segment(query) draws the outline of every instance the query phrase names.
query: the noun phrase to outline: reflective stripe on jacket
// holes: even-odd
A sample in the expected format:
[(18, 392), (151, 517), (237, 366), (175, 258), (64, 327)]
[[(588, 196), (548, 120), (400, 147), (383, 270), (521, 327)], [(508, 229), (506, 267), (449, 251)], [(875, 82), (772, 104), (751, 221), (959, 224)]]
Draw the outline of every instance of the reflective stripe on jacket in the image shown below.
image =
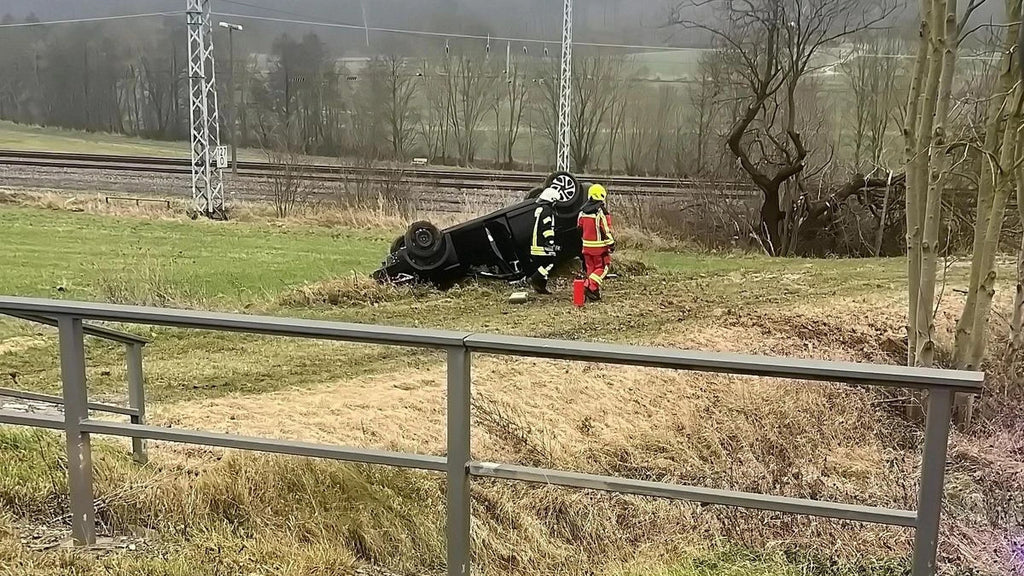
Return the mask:
[(546, 256), (554, 254), (555, 236), (555, 221), (553, 207), (549, 204), (545, 204), (537, 207), (535, 211), (535, 221), (533, 230), (530, 254), (534, 256)]
[(587, 205), (578, 217), (578, 226), (582, 231), (582, 243), (584, 249), (605, 249), (615, 243), (611, 228), (611, 215), (605, 213), (601, 205)]

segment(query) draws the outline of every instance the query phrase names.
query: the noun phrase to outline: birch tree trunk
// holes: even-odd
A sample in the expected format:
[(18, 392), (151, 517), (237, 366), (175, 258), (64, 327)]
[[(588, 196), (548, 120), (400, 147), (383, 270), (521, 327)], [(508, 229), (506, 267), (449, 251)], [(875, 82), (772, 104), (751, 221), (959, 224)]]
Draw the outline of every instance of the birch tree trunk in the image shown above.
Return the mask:
[(906, 209), (907, 229), (909, 302), (907, 331), (908, 337), (907, 365), (915, 365), (917, 344), (916, 327), (918, 292), (920, 281), (920, 247), (919, 236), (915, 237), (919, 230), (918, 207), (918, 191), (916, 165), (921, 160), (922, 152), (919, 147), (917, 124), (920, 120), (919, 110), (927, 67), (928, 50), (930, 39), (932, 0), (921, 0), (920, 10), (921, 14), (918, 49), (908, 96), (907, 116), (904, 125), (904, 135), (906, 172)]
[[(1024, 231), (1022, 231), (1021, 242), (1017, 255), (1017, 276), (1010, 331), (1010, 341), (1008, 353), (1012, 359), (1024, 346)], [(1018, 212), (1020, 221), (1024, 223), (1024, 167), (1018, 166), (1015, 172), (1016, 196)], [(1018, 143), (1018, 158), (1024, 157), (1024, 138), (1019, 138)]]
[[(1001, 131), (1005, 129), (1002, 121), (1007, 111), (1008, 94), (1014, 86), (1014, 50), (1017, 40), (1021, 10), (1018, 0), (1006, 0), (1007, 21), (1011, 24), (1006, 30), (1002, 45), (1002, 54), (999, 64), (1001, 72), (994, 88), (987, 112), (977, 200), (977, 216), (974, 233), (973, 258), (965, 308), (956, 328), (954, 350), (956, 367), (960, 369), (972, 369), (971, 357), (975, 339), (979, 336), (975, 331), (982, 280), (990, 271), (983, 264), (987, 236), (992, 220), (996, 219), (1002, 224), (1003, 208), (994, 211), (994, 206), (999, 170), (994, 161), (1000, 156)], [(1015, 175), (1006, 175), (1012, 179)]]
[(955, 59), (956, 0), (934, 0), (932, 8), (933, 25), (928, 66), (928, 75), (922, 101), (920, 122), (918, 128), (919, 153), (914, 161), (916, 226), (911, 232), (920, 261), (915, 327), (917, 347), (915, 365), (930, 366), (934, 363), (934, 329), (933, 325), (938, 233), (941, 221), (941, 182), (945, 161), (945, 132)]
[(1018, 140), (1018, 128), (1020, 124), (1022, 99), (1024, 93), (1018, 85), (1014, 90), (1011, 109), (1004, 129), (1000, 153), (992, 215), (988, 222), (982, 254), (973, 256), (979, 268), (980, 281), (976, 294), (977, 303), (971, 338), (968, 340), (970, 347), (964, 369), (975, 370), (980, 367), (988, 340), (988, 329), (992, 302), (995, 292), (995, 283), (997, 278), (996, 261), (1005, 208), (1016, 183), (1015, 175), (1016, 147)]

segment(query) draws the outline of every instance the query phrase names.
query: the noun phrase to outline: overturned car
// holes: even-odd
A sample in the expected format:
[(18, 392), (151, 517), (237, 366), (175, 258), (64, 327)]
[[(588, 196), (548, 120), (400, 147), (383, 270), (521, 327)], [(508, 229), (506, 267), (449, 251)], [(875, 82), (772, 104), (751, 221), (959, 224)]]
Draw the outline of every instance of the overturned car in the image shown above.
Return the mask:
[(404, 235), (395, 239), (383, 264), (373, 275), (377, 281), (395, 283), (428, 282), (441, 286), (449, 285), (464, 277), (469, 276), (515, 281), (532, 275), (537, 266), (530, 257), (534, 223), (535, 199), (547, 188), (556, 189), (559, 198), (554, 202), (556, 243), (560, 248), (555, 264), (576, 258), (581, 252), (581, 238), (577, 225), (578, 214), (587, 200), (586, 185), (581, 184), (571, 173), (557, 172), (547, 177), (543, 185), (530, 190), (523, 201), (469, 221), (441, 230), (427, 221), (413, 222)]

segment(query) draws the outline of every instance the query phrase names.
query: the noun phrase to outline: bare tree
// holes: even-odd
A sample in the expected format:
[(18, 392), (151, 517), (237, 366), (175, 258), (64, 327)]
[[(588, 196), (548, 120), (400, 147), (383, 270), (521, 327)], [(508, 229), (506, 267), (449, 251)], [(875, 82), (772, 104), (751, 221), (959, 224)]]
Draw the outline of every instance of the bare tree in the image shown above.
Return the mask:
[(689, 91), (688, 98), (692, 115), (692, 120), (695, 158), (694, 171), (699, 174), (704, 174), (707, 168), (706, 157), (711, 145), (711, 141), (721, 108), (721, 100), (725, 95), (726, 83), (729, 79), (721, 53), (715, 52), (704, 52), (698, 62), (696, 78)]
[(423, 98), (425, 105), (420, 115), (417, 125), (417, 134), (430, 160), (447, 157), (449, 146), (449, 138), (451, 121), (449, 117), (449, 83), (447, 78), (438, 67), (432, 66), (429, 61), (424, 61), (419, 72), (424, 81)]
[[(588, 57), (575, 59), (573, 69), (572, 100), (570, 140), (570, 155), (574, 171), (584, 171), (593, 166), (601, 153), (604, 133), (622, 121), (621, 116), (616, 119), (616, 112), (623, 113), (615, 106), (622, 103), (622, 86), (625, 79), (623, 61), (606, 57)], [(559, 80), (557, 62), (549, 61), (543, 66), (536, 83), (535, 95), (530, 98), (533, 103), (532, 125), (544, 135), (553, 149), (558, 147)]]
[(615, 153), (625, 128), (626, 119), (631, 108), (630, 104), (633, 100), (631, 90), (635, 79), (624, 75), (617, 81), (606, 88), (609, 92), (611, 100), (607, 120), (607, 171), (611, 174), (615, 169)]
[(797, 93), (803, 79), (814, 67), (815, 58), (825, 46), (839, 39), (874, 26), (895, 11), (895, 0), (712, 0), (704, 3), (716, 7), (718, 18), (714, 24), (699, 23), (686, 16), (686, 10), (695, 6), (695, 2), (679, 3), (670, 18), (671, 24), (706, 30), (716, 39), (733, 74), (744, 86), (745, 108), (732, 126), (727, 140), (728, 148), (750, 179), (762, 191), (761, 228), (767, 251), (773, 254), (783, 254), (786, 245), (784, 224), (791, 206), (783, 206), (780, 192), (784, 183), (797, 176), (804, 170), (808, 152), (797, 124)]
[(390, 125), (387, 118), (388, 107), (385, 103), (389, 93), (387, 85), (387, 74), (383, 64), (379, 61), (374, 70), (360, 80), (354, 94), (354, 103), (349, 132), (353, 147), (358, 157), (367, 162), (372, 162), (388, 155), (385, 148), (390, 141)]
[(871, 172), (865, 164), (873, 168), (879, 167), (885, 144), (885, 136), (891, 120), (891, 111), (898, 97), (897, 81), (900, 61), (892, 55), (899, 53), (899, 43), (875, 38), (866, 38), (855, 42), (852, 52), (846, 56), (840, 67), (849, 85), (853, 103), (853, 140), (854, 152), (853, 167), (856, 172)]
[[(951, 171), (950, 158), (957, 145), (950, 133), (950, 109), (958, 49), (965, 36), (965, 28), (971, 16), (985, 0), (971, 0), (959, 20), (956, 0), (922, 0), (919, 44), (910, 86), (904, 132), (907, 184), (906, 214), (907, 218), (909, 295), (908, 334), (908, 363), (924, 366), (933, 365), (935, 355), (934, 324), (939, 232), (943, 222), (942, 195)], [(1009, 85), (997, 89), (991, 102), (982, 154), (987, 162), (997, 163), (991, 179), (982, 176), (978, 200), (978, 220), (975, 226), (975, 252), (969, 297), (974, 296), (958, 325), (957, 360), (978, 358), (977, 347), (984, 348), (992, 284), (994, 280), (994, 253), (989, 257), (986, 249), (997, 244), (1006, 194), (1008, 169), (1014, 161), (1015, 130), (1000, 131), (1000, 121), (1004, 114), (1010, 113), (1009, 126), (1017, 126), (1020, 110), (1015, 98), (1008, 98)], [(1007, 14), (1020, 14), (1019, 3), (1007, 2)], [(1008, 49), (1004, 69), (1008, 71), (1013, 60)], [(1016, 38), (1016, 27), (1010, 25), (1014, 33), (1006, 39)], [(988, 297), (977, 294), (980, 289), (989, 292)], [(963, 352), (965, 345), (972, 349), (971, 353)], [(993, 198), (992, 190), (999, 191)]]
[(584, 171), (590, 168), (596, 156), (600, 154), (599, 139), (615, 100), (613, 91), (606, 88), (614, 85), (622, 75), (622, 61), (605, 57), (593, 57), (575, 60), (573, 67), (573, 81), (572, 85), (573, 99), (571, 115), (570, 152), (574, 170)]
[(494, 88), (495, 78), (487, 73), (486, 66), (482, 60), (466, 56), (446, 58), (443, 67), (448, 87), (449, 126), (458, 151), (460, 164), (464, 166), (471, 165), (475, 158), (479, 140), (479, 125), (487, 110), (487, 103)]
[(503, 86), (497, 86), (490, 94), (490, 108), (494, 118), (494, 130), (495, 136), (493, 140), (494, 150), (493, 157), (496, 164), (501, 164), (504, 151), (504, 146), (503, 142), (506, 134), (506, 130), (504, 112), (506, 99), (508, 95), (507, 90), (507, 71), (499, 70), (497, 65), (492, 62), (492, 69), (487, 73), (499, 75), (504, 81)]
[(677, 90), (673, 86), (664, 85), (658, 87), (655, 100), (655, 116), (656, 120), (653, 127), (652, 135), (653, 139), (652, 143), (651, 170), (655, 175), (661, 176), (666, 174), (666, 167), (672, 164), (672, 147), (674, 143), (674, 123), (677, 119), (676, 113), (678, 98)]
[(376, 102), (381, 108), (381, 119), (386, 125), (387, 138), (393, 157), (397, 159), (405, 159), (411, 146), (414, 132), (417, 122), (417, 112), (415, 104), (418, 95), (417, 74), (409, 71), (405, 59), (394, 54), (383, 58), (376, 59), (370, 63), (370, 76), (378, 75), (380, 79), (372, 84), (383, 93), (373, 95), (381, 98)]
[(559, 79), (559, 68), (556, 60), (546, 60), (541, 66), (533, 83), (533, 87), (530, 98), (532, 104), (530, 122), (532, 128), (541, 134), (553, 150), (557, 150), (558, 138)]
[[(1010, 328), (1010, 336), (1007, 353), (1014, 358), (1024, 349), (1024, 226), (1022, 226), (1021, 238), (1017, 253), (1016, 264), (1016, 280), (1015, 293), (1013, 301)], [(1016, 197), (1019, 221), (1024, 224), (1024, 167), (1019, 167), (1015, 170), (1016, 190)]]
[(505, 95), (507, 120), (505, 124), (505, 132), (503, 140), (504, 162), (505, 168), (514, 168), (514, 151), (519, 135), (525, 110), (529, 84), (523, 65), (513, 59), (510, 69), (506, 71), (505, 86)]
[(266, 140), (260, 143), (264, 154), (274, 173), (265, 180), (266, 193), (273, 205), (277, 216), (281, 219), (293, 214), (294, 210), (305, 203), (319, 189), (317, 182), (306, 177), (305, 170), (310, 158), (302, 152), (300, 130), (286, 124), (281, 126)]
[(965, 308), (957, 324), (954, 345), (956, 366), (963, 369), (978, 369), (983, 358), (987, 340), (988, 324), (995, 287), (996, 275), (995, 257), (998, 251), (1005, 210), (1010, 197), (1018, 183), (1020, 157), (1024, 151), (1019, 150), (1019, 129), (1022, 119), (1021, 107), (1024, 92), (1015, 78), (1019, 59), (1016, 43), (1020, 26), (1021, 8), (1019, 2), (1007, 1), (1006, 8), (1008, 25), (1002, 39), (1000, 66), (1001, 73), (993, 85), (984, 128), (984, 140), (982, 144), (972, 265)]
[(659, 119), (653, 115), (650, 94), (645, 90), (638, 88), (633, 91), (631, 97), (632, 105), (628, 107), (624, 114), (625, 124), (622, 134), (622, 152), (623, 168), (628, 175), (641, 175), (648, 164), (648, 158), (651, 151), (652, 132)]

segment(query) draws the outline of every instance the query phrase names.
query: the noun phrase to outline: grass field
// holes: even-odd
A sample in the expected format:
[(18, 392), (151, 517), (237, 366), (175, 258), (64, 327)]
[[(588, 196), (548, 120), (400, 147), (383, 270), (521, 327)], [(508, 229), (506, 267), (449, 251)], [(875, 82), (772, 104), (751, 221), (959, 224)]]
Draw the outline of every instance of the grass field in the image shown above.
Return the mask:
[[(146, 139), (115, 134), (19, 124), (7, 121), (0, 121), (0, 150), (38, 151), (139, 156), (169, 156), (186, 157), (189, 153), (188, 141), (172, 142)], [(265, 160), (259, 151), (239, 149), (240, 160)]]
[(0, 149), (34, 151), (47, 151), (77, 153), (134, 155), (171, 156), (183, 156), (188, 154), (188, 142), (162, 142), (105, 133), (89, 132), (31, 125), (16, 124), (8, 121), (0, 121)]
[[(640, 241), (616, 254), (622, 277), (609, 285), (605, 303), (572, 309), (564, 279), (555, 296), (510, 306), (507, 286), (470, 282), (447, 291), (379, 287), (367, 279), (397, 231), (321, 226), (297, 221), (195, 222), (168, 216), (79, 213), (0, 204), (0, 293), (188, 307), (366, 322), (808, 357), (898, 362), (902, 355), (903, 262), (899, 260), (805, 260), (656, 251)], [(912, 505), (919, 427), (894, 417), (889, 399), (864, 389), (639, 369), (600, 370), (571, 362), (519, 361), (483, 356), (474, 362), (474, 457), (776, 494), (902, 507)], [(104, 442), (97, 456), (97, 496), (106, 504), (100, 516), (116, 533), (145, 533), (137, 550), (108, 553), (39, 552), (22, 546), (20, 538), (43, 525), (60, 529), (67, 504), (57, 436), (0, 428), (0, 574), (97, 574), (344, 574), (367, 562), (401, 574), (431, 574), (443, 571), (443, 487), (436, 476), (157, 444), (148, 467), (132, 466), (121, 443)], [(473, 488), (476, 562), (484, 574), (600, 574), (659, 576), (760, 576), (905, 574), (909, 531), (558, 490), (481, 482)], [(145, 358), (151, 422), (159, 425), (444, 454), (444, 368), (435, 353), (132, 326), (153, 339)], [(1018, 535), (1000, 518), (1016, 460), (1006, 453), (1018, 440), (999, 430), (977, 439), (955, 438), (943, 551), (950, 570), (974, 565), (985, 575), (1009, 565), (1008, 547)], [(24, 389), (58, 392), (59, 373), (52, 329), (0, 319), (0, 375)], [(116, 347), (91, 340), (87, 352), (91, 398), (124, 402), (124, 361)], [(950, 268), (949, 286), (963, 284), (965, 268)]]
[[(187, 158), (189, 153), (188, 141), (161, 141), (110, 133), (85, 131), (21, 124), (0, 120), (0, 150), (8, 150), (137, 156), (180, 157)], [(493, 121), (489, 126), (485, 121), (480, 129), (483, 141), (480, 148), (480, 159), (493, 157)], [(534, 151), (540, 164), (536, 169), (541, 169), (551, 156), (550, 145), (540, 133), (534, 136)], [(529, 131), (525, 129), (516, 144), (515, 155), (518, 161), (528, 164), (531, 148)], [(252, 148), (239, 148), (238, 155), (239, 161), (266, 161), (267, 157), (261, 150)], [(308, 161), (319, 163), (334, 163), (337, 158), (309, 156)]]

